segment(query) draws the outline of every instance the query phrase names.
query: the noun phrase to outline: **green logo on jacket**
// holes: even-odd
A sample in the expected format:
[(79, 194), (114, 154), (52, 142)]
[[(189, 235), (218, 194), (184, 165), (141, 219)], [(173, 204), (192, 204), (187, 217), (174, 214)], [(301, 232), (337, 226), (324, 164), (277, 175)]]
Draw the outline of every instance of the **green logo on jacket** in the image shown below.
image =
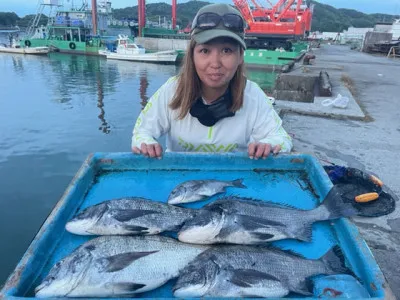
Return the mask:
[(191, 143), (186, 142), (181, 138), (179, 138), (179, 142), (178, 143), (185, 151), (192, 152), (205, 152), (212, 153), (229, 152), (234, 150), (239, 146), (236, 144), (221, 145), (213, 144), (204, 144), (194, 145)]

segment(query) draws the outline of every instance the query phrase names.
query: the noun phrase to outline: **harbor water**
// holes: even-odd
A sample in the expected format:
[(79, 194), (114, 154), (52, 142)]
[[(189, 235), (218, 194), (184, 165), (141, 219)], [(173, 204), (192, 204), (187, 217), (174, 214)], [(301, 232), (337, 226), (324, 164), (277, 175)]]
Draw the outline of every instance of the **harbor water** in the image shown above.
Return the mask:
[[(0, 201), (0, 286), (15, 267), (43, 222), (59, 199), (86, 157), (93, 152), (129, 152), (132, 128), (139, 113), (153, 93), (170, 77), (179, 73), (179, 66), (113, 61), (98, 57), (78, 56), (55, 53), (43, 56), (35, 56), (0, 53)], [(276, 75), (258, 70), (248, 70), (248, 77), (256, 81), (265, 91), (271, 91)]]

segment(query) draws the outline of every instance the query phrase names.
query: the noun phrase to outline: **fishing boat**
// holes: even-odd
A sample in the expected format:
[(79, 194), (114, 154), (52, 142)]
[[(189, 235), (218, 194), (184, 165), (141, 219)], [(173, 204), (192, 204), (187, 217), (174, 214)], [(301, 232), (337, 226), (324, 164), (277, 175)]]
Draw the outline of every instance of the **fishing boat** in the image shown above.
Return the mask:
[(49, 47), (44, 46), (42, 47), (29, 47), (25, 46), (21, 47), (20, 45), (12, 34), (10, 34), (10, 43), (9, 45), (5, 44), (0, 44), (0, 53), (10, 53), (25, 54), (46, 55), (49, 51)]
[(116, 42), (116, 47), (109, 47), (104, 50), (99, 50), (99, 54), (107, 57), (107, 59), (125, 60), (132, 61), (152, 62), (157, 63), (174, 63), (177, 61), (178, 53), (174, 50), (154, 52), (147, 53), (145, 48), (141, 45), (137, 44), (126, 35), (119, 34)]
[(28, 54), (43, 55), (48, 54), (49, 50), (49, 47), (31, 47), (33, 48), (27, 47), (10, 47), (4, 44), (1, 44), (0, 47), (0, 53), (11, 53), (24, 54)]
[[(20, 47), (48, 47), (53, 51), (64, 53), (79, 54), (97, 55), (102, 46), (102, 41), (107, 31), (107, 23), (111, 15), (111, 1), (99, 1), (94, 9), (89, 7), (88, 0), (82, 0), (80, 4), (70, 7), (64, 7), (61, 0), (39, 0), (39, 9), (28, 29), (25, 38), (20, 40)], [(47, 26), (39, 25), (41, 17), (45, 11), (49, 11), (49, 16)]]

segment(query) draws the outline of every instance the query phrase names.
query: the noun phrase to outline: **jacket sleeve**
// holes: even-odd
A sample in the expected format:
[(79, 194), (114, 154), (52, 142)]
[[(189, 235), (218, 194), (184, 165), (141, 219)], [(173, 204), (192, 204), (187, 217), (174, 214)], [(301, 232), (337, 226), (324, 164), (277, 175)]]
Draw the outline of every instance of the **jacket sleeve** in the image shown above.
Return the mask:
[(281, 119), (274, 109), (270, 101), (259, 87), (256, 87), (259, 91), (255, 100), (257, 101), (257, 108), (255, 111), (255, 118), (254, 125), (250, 139), (250, 142), (257, 142), (271, 144), (273, 147), (277, 145), (281, 145), (281, 152), (290, 152), (293, 146), (291, 137), (290, 137), (282, 126), (282, 121)]
[(158, 143), (157, 139), (161, 136), (169, 131), (170, 127), (170, 118), (168, 105), (171, 97), (173, 97), (174, 91), (172, 82), (174, 77), (166, 82), (150, 99), (147, 104), (138, 117), (133, 130), (131, 146), (140, 148), (142, 143), (151, 144)]

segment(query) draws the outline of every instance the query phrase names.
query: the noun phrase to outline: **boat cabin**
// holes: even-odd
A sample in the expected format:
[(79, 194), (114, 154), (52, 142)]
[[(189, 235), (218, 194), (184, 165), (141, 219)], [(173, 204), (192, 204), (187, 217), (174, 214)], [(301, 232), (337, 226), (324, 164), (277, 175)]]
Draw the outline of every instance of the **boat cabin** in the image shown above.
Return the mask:
[(117, 39), (117, 43), (116, 52), (119, 54), (135, 55), (140, 54), (145, 54), (145, 52), (146, 52), (144, 47), (133, 42), (127, 35), (119, 34)]

